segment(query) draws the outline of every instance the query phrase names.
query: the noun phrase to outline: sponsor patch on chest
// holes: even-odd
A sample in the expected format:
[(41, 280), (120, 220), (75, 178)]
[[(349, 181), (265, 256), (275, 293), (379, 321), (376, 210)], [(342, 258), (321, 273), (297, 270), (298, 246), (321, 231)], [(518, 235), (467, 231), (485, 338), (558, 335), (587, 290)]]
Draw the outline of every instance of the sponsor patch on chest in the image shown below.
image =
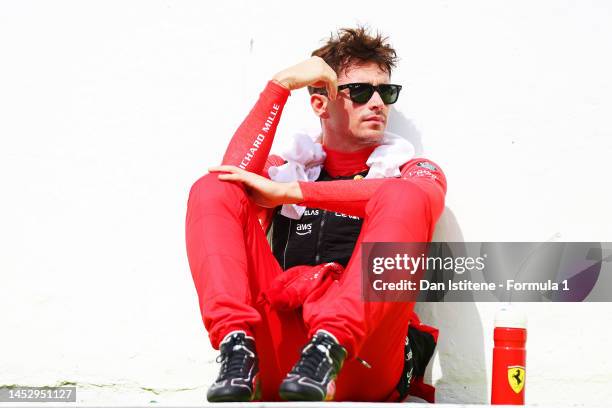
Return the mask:
[(428, 169), (432, 171), (437, 171), (437, 169), (434, 165), (429, 162), (425, 161), (417, 163), (417, 166), (422, 167)]
[(306, 235), (312, 233), (312, 223), (298, 223), (296, 226), (296, 233), (299, 235)]

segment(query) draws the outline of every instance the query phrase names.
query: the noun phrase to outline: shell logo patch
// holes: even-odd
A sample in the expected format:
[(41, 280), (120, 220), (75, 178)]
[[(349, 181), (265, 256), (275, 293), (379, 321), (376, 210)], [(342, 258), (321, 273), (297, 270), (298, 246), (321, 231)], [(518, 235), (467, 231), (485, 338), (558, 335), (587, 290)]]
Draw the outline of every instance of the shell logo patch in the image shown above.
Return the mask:
[(522, 366), (509, 366), (508, 369), (508, 381), (510, 386), (515, 393), (520, 393), (523, 389), (525, 381), (525, 368)]

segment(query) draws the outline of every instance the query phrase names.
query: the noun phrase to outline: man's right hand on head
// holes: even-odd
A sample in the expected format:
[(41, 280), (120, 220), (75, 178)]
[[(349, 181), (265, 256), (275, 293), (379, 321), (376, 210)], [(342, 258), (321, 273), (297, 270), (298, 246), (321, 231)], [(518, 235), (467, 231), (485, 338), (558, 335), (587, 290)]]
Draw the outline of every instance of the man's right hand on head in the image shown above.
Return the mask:
[(332, 100), (336, 98), (337, 90), (337, 76), (334, 70), (321, 58), (316, 55), (306, 60), (277, 73), (272, 79), (289, 90), (299, 89), (307, 86), (311, 86), (317, 88), (326, 88), (327, 93)]

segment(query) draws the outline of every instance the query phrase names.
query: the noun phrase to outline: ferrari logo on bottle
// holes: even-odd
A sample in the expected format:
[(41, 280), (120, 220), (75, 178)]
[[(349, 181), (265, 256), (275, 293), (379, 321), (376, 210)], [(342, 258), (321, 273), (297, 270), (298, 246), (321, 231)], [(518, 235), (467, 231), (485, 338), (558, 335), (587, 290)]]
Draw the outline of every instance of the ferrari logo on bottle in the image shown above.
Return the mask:
[(521, 392), (524, 386), (525, 378), (525, 370), (523, 366), (509, 366), (508, 369), (508, 380), (511, 387), (513, 391), (517, 394)]

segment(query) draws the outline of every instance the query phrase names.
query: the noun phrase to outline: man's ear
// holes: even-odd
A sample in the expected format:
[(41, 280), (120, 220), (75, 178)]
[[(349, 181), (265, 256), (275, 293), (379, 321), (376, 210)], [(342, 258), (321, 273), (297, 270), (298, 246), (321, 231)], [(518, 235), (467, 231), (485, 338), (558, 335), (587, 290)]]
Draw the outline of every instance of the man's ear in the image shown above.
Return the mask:
[(321, 119), (326, 119), (330, 116), (327, 110), (327, 106), (329, 102), (329, 98), (327, 96), (318, 94), (312, 94), (310, 97), (311, 106), (315, 114)]

